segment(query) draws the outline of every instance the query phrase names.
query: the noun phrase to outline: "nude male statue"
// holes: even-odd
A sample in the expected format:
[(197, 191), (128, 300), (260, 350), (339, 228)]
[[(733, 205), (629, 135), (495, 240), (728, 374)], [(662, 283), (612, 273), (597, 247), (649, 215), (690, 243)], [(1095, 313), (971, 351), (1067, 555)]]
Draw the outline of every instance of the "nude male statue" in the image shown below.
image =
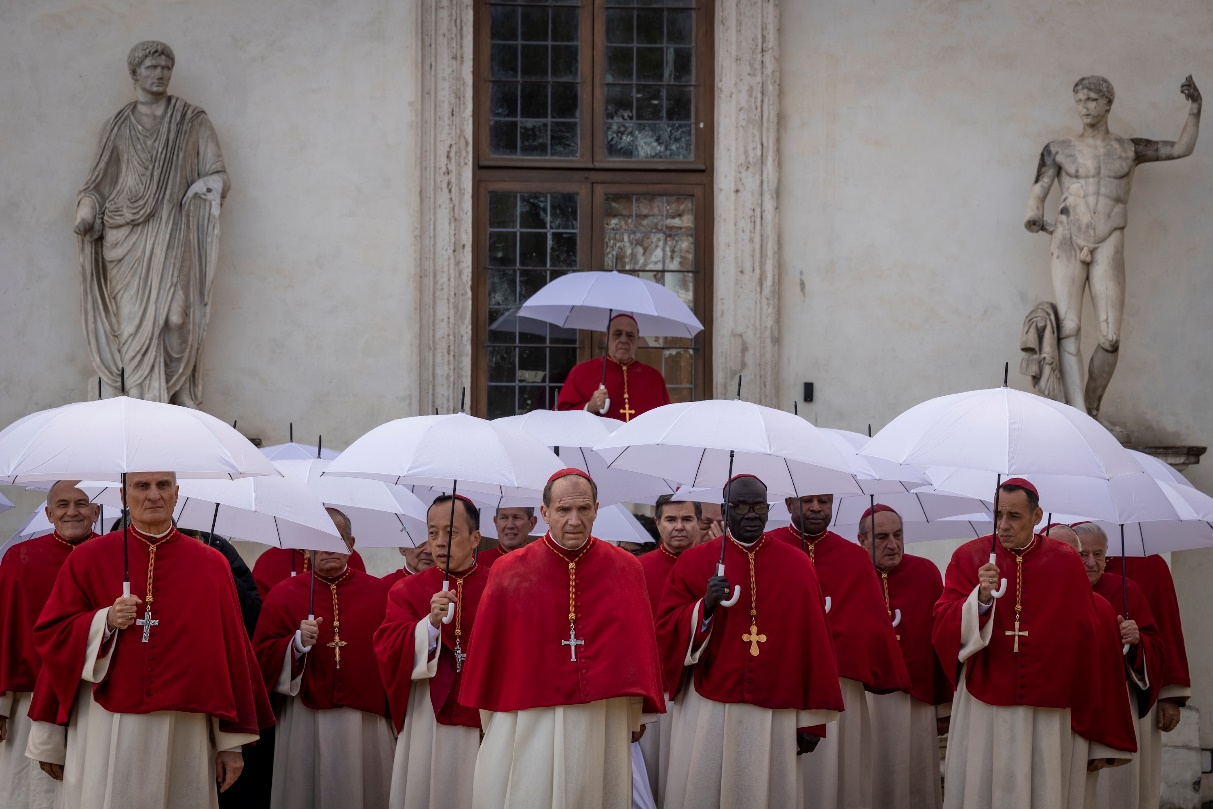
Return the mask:
[[(1072, 91), (1084, 129), (1078, 137), (1053, 140), (1044, 147), (1027, 205), (1025, 227), (1030, 232), (1051, 232), (1051, 271), (1057, 306), (1061, 373), (1066, 402), (1098, 418), (1101, 402), (1117, 364), (1125, 289), (1124, 260), (1124, 229), (1127, 224), (1127, 208), (1134, 171), (1139, 163), (1180, 159), (1192, 154), (1198, 135), (1202, 97), (1190, 74), (1181, 85), (1181, 92), (1189, 102), (1189, 112), (1177, 142), (1122, 137), (1109, 132), (1107, 118), (1115, 96), (1111, 83), (1102, 76), (1086, 76), (1077, 82)], [(1079, 335), (1084, 291), (1089, 285), (1097, 323), (1099, 343), (1091, 359), (1084, 390)], [(1044, 220), (1044, 204), (1055, 180), (1062, 193), (1056, 222), (1051, 225)]]

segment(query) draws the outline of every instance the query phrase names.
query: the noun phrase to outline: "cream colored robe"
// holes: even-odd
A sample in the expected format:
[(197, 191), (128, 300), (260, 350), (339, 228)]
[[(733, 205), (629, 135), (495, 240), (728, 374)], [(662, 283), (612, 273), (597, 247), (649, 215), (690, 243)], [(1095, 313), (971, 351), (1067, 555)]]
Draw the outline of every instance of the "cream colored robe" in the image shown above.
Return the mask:
[(430, 657), (427, 621), (422, 620), (416, 626), (411, 690), (404, 724), (397, 742), (391, 780), (390, 809), (469, 809), (472, 805), (472, 777), (480, 745), (480, 731), (476, 728), (442, 725), (436, 721), (430, 695), (429, 680), (436, 675), (439, 656), (437, 643)]
[(345, 707), (317, 710), (306, 707), (298, 696), (303, 676), (292, 678), (292, 644), (288, 643), (275, 691), (288, 697), (279, 715), (275, 742), (271, 809), (387, 809), (395, 739), (390, 725), (384, 717)]
[(656, 720), (646, 725), (645, 733), (639, 742), (651, 795), (659, 808), (663, 806), (667, 783), (670, 752), (670, 738), (672, 730), (673, 703), (666, 694), (666, 713), (659, 714)]
[(29, 692), (11, 692), (0, 695), (0, 716), (8, 717), (7, 739), (0, 744), (0, 807), (7, 809), (51, 809), (54, 802), (55, 781), (42, 772), (37, 762), (31, 760), (25, 754), (32, 723), (27, 714), (31, 696)]
[[(1093, 805), (1099, 809), (1158, 809), (1161, 795), (1161, 734), (1157, 722), (1157, 704), (1142, 718), (1136, 719), (1137, 756), (1127, 765), (1104, 770), (1099, 773), (1096, 795)], [(1134, 718), (1139, 716), (1139, 704), (1138, 693), (1134, 688), (1128, 690)], [(1140, 688), (1148, 690), (1148, 671), (1140, 677), (1130, 669), (1129, 674)]]
[(950, 715), (951, 705), (934, 706), (921, 702), (903, 691), (887, 694), (866, 694), (873, 739), (873, 760), (877, 763), (872, 773), (874, 806), (884, 809), (942, 809), (942, 796), (937, 719)]
[(837, 722), (827, 727), (827, 737), (821, 740), (814, 752), (799, 757), (798, 768), (803, 808), (808, 809), (873, 809), (873, 783), (872, 730), (863, 683), (845, 678), (839, 679), (845, 709)]
[[(1125, 764), (1133, 755), (1090, 742), (1072, 732), (1070, 710), (1020, 706), (991, 706), (969, 695), (962, 675), (953, 703), (946, 760), (944, 788), (944, 809), (1082, 809), (1091, 786), (1086, 769), (1087, 759), (1110, 758)], [(981, 628), (977, 596), (979, 590), (976, 586), (963, 607), (959, 662), (963, 663), (988, 645), (993, 631), (993, 617)]]
[(60, 809), (214, 809), (217, 805), (215, 758), (220, 750), (236, 750), (258, 739), (257, 735), (220, 732), (217, 720), (204, 714), (168, 711), (139, 714), (112, 714), (93, 700), (92, 685), (105, 679), (116, 643), (105, 656), (100, 656), (108, 608), (97, 611), (90, 626), (84, 666), (69, 727), (34, 721), (25, 752), (30, 759), (64, 765), (64, 779), (56, 787), (55, 806)]
[[(682, 693), (674, 704), (671, 721), (668, 778), (663, 806), (667, 809), (778, 809), (800, 805), (804, 796), (802, 780), (798, 777), (796, 733), (798, 728), (836, 722), (839, 715), (833, 711), (772, 710), (745, 703), (720, 703), (705, 698), (696, 691), (691, 677), (685, 677)], [(684, 666), (697, 665), (707, 644), (707, 637), (699, 648), (692, 648), (693, 636), (689, 640)], [(691, 616), (691, 628), (700, 626), (698, 603)], [(816, 752), (799, 757), (803, 760), (820, 753), (821, 744)]]

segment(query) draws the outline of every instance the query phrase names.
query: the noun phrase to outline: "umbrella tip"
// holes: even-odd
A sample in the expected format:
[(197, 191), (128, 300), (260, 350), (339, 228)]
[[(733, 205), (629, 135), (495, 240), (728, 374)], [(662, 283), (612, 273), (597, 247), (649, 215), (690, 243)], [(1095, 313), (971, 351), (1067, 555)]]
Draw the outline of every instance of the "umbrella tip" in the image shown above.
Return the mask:
[(871, 422), (868, 425), (868, 437), (871, 438), (873, 434)]
[(237, 424), (237, 419), (234, 419), (232, 425), (234, 430), (236, 428)]
[(317, 460), (321, 459), (322, 455), (322, 435), (318, 435), (317, 452)]
[(462, 413), (465, 411), (466, 395), (466, 386), (461, 388), (461, 395), (459, 412)]
[(293, 444), (293, 422), (289, 422), (289, 442)]
[(120, 370), (120, 389), (121, 395), (126, 396), (125, 381), (125, 367), (123, 366)]
[(794, 415), (798, 415), (798, 404), (794, 399), (793, 406), (793, 411)]
[(1009, 361), (1004, 363), (1004, 368), (1003, 387), (1008, 387), (1009, 371)]
[(739, 374), (738, 378), (736, 399), (741, 399), (742, 378), (743, 378), (741, 374)]

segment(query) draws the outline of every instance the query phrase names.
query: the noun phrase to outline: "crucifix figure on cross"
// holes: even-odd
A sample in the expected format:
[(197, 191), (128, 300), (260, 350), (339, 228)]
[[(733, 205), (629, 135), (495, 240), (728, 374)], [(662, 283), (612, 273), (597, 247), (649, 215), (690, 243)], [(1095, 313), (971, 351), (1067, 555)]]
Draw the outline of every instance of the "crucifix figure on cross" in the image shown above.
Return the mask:
[(341, 648), (349, 644), (341, 639), (338, 635), (334, 635), (334, 640), (327, 644), (328, 648), (334, 648), (336, 667), (339, 671), (341, 667)]
[(151, 603), (146, 604), (145, 617), (136, 620), (136, 624), (143, 627), (142, 642), (147, 644), (150, 639), (150, 634), (152, 627), (158, 625), (159, 621), (152, 618)]
[(560, 644), (570, 646), (570, 659), (572, 662), (576, 662), (576, 647), (579, 645), (584, 645), (584, 640), (575, 638), (575, 629), (571, 624), (570, 629), (570, 635), (568, 640), (562, 640)]

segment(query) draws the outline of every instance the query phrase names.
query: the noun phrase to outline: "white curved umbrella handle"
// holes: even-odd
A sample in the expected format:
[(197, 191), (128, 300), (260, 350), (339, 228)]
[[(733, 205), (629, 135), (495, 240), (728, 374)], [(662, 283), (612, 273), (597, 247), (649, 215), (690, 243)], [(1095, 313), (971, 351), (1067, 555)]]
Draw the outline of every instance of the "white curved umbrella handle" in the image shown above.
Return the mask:
[(1122, 650), (1122, 656), (1126, 656), (1129, 652), (1130, 648), (1130, 644), (1124, 644)]
[(901, 613), (900, 609), (894, 609), (894, 616), (892, 621), (892, 625), (894, 628), (898, 627), (901, 621)]
[(310, 621), (314, 621), (315, 619), (315, 615), (313, 614), (309, 614), (308, 619)]
[(123, 597), (130, 597), (131, 593), (130, 586), (130, 581), (123, 581)]
[[(1001, 578), (1000, 587), (996, 590), (992, 592), (992, 597), (996, 599), (1004, 596), (1007, 588), (1007, 579), (1005, 578)], [(989, 564), (996, 564), (996, 553), (991, 553), (989, 559)]]
[(601, 415), (605, 415), (609, 410), (611, 401), (609, 397), (607, 397), (602, 408), (597, 412)]
[[(447, 614), (442, 619), (442, 624), (450, 624), (454, 619), (455, 602), (448, 603)], [(449, 580), (444, 579), (442, 590), (447, 592), (449, 589)]]
[(824, 608), (826, 613), (830, 613), (832, 606), (832, 599), (830, 596), (826, 596), (824, 600)]
[[(740, 585), (735, 585), (730, 599), (721, 601), (719, 606), (730, 607), (738, 602), (740, 594)], [(718, 576), (725, 576), (724, 564), (718, 563), (716, 574)]]

